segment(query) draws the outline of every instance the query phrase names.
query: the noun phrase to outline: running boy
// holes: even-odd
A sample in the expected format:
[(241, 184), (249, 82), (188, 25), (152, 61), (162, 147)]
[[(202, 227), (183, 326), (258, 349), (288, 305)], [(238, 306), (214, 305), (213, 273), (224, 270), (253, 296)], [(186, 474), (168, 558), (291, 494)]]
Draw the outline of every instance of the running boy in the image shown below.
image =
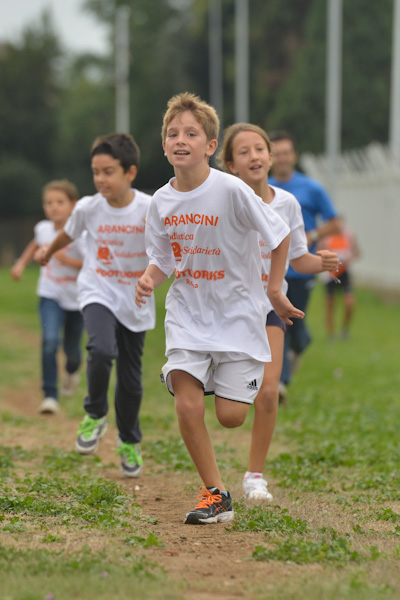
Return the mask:
[[(258, 126), (247, 123), (240, 123), (230, 126), (225, 132), (222, 149), (218, 157), (220, 165), (225, 171), (230, 172), (246, 182), (262, 200), (279, 214), (289, 227), (291, 236), (288, 257), (293, 268), (302, 273), (316, 273), (326, 270), (334, 271), (337, 267), (338, 259), (337, 254), (327, 251), (318, 252), (318, 256), (308, 252), (303, 219), (300, 204), (292, 194), (281, 189), (268, 185), (268, 173), (272, 163), (271, 144), (266, 132)], [(255, 400), (255, 408), (248, 469), (243, 480), (243, 486), (246, 496), (251, 499), (271, 501), (272, 497), (267, 487), (267, 482), (263, 477), (263, 469), (276, 423), (279, 395), (279, 380), (282, 366), (285, 324), (276, 313), (272, 304), (267, 297), (268, 311), (265, 325), (271, 350), (271, 362), (265, 363), (264, 376), (260, 389)], [(262, 278), (267, 295), (270, 279), (271, 253), (265, 240), (260, 238), (260, 246), (262, 262)], [(284, 279), (281, 291), (286, 294), (288, 285)]]
[[(41, 268), (37, 289), (42, 335), (42, 351), (41, 355), (42, 371), (42, 387), (44, 394), (44, 399), (38, 408), (40, 413), (53, 414), (59, 412), (59, 393), (57, 381), (57, 351), (60, 344), (60, 334), (62, 330), (63, 348), (66, 357), (65, 374), (62, 380), (61, 395), (72, 396), (79, 382), (78, 370), (81, 363), (81, 341), (83, 329), (83, 318), (78, 306), (77, 293), (77, 279), (84, 255), (83, 240), (78, 240), (57, 253), (46, 266)], [(47, 220), (40, 221), (34, 228), (34, 237), (11, 269), (11, 275), (16, 280), (20, 279), (27, 264), (34, 259), (40, 249), (48, 246), (62, 229), (70, 216), (78, 198), (78, 191), (74, 184), (67, 180), (53, 180), (43, 187), (43, 208)]]
[(91, 163), (95, 185), (98, 190), (96, 195), (84, 198), (78, 203), (64, 229), (44, 253), (42, 261), (46, 263), (54, 252), (87, 231), (87, 254), (78, 282), (79, 303), (83, 313), (88, 339), (87, 379), (88, 393), (83, 404), (87, 413), (78, 430), (76, 449), (81, 455), (95, 452), (107, 427), (108, 400), (107, 395), (113, 359), (116, 359), (117, 376), (115, 394), (116, 421), (119, 433), (118, 440), (122, 474), (128, 477), (138, 477), (142, 470), (142, 460), (139, 445), (142, 436), (139, 423), (139, 413), (142, 397), (141, 360), (146, 330), (154, 328), (155, 322), (155, 309), (153, 300), (141, 311), (137, 310), (134, 303), (135, 285), (148, 263), (145, 248), (145, 219), (150, 200), (150, 196), (130, 187), (137, 175), (139, 160), (139, 149), (132, 136), (125, 134), (110, 134), (96, 139), (91, 150)]
[(221, 479), (212, 445), (204, 420), (205, 405), (204, 394), (208, 380), (212, 376), (217, 418), (224, 427), (233, 428), (242, 424), (261, 384), (265, 362), (271, 359), (265, 328), (265, 299), (260, 276), (261, 268), (257, 232), (261, 233), (272, 253), (269, 295), (277, 312), (285, 322), (290, 323), (289, 317), (303, 317), (303, 313), (294, 308), (281, 291), (289, 239), (289, 228), (249, 187), (238, 179), (209, 167), (209, 159), (216, 150), (219, 127), (219, 121), (215, 109), (193, 94), (183, 93), (171, 98), (163, 120), (162, 137), (165, 155), (174, 168), (175, 177), (154, 194), (147, 217), (146, 242), (150, 264), (136, 286), (136, 304), (145, 306), (154, 289), (175, 271), (175, 278), (167, 295), (165, 324), (167, 362), (162, 369), (170, 393), (174, 394), (180, 432), (204, 485), (197, 506), (186, 514), (186, 523), (197, 524), (231, 520), (233, 516), (232, 500)]

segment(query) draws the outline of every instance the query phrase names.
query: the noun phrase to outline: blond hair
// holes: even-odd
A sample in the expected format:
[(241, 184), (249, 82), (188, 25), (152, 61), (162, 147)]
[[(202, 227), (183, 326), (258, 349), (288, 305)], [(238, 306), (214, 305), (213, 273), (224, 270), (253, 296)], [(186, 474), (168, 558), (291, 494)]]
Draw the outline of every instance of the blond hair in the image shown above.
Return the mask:
[(79, 196), (77, 187), (71, 182), (65, 178), (60, 180), (53, 180), (49, 182), (43, 187), (42, 192), (43, 197), (45, 192), (49, 190), (58, 190), (63, 192), (68, 197), (71, 202), (74, 202), (78, 200)]
[(225, 131), (221, 149), (216, 158), (218, 166), (223, 170), (230, 173), (230, 170), (228, 164), (233, 162), (233, 142), (235, 137), (241, 132), (250, 131), (258, 134), (263, 138), (267, 145), (268, 151), (271, 152), (271, 142), (268, 135), (265, 130), (258, 126), (250, 123), (237, 123), (228, 127)]
[(165, 141), (168, 126), (171, 121), (180, 114), (186, 111), (190, 111), (203, 128), (206, 134), (207, 141), (218, 139), (220, 123), (219, 118), (214, 108), (199, 97), (189, 92), (174, 95), (168, 102), (166, 111), (163, 117), (162, 132), (162, 140)]

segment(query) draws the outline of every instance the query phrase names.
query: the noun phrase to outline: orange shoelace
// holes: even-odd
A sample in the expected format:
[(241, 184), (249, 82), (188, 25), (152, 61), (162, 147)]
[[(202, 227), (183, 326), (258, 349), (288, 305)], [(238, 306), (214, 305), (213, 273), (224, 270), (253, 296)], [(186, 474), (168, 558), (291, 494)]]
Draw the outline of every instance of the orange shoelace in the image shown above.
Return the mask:
[(222, 501), (222, 494), (212, 494), (206, 487), (202, 486), (200, 488), (201, 493), (198, 497), (199, 503), (194, 509), (206, 508), (210, 507), (214, 503)]

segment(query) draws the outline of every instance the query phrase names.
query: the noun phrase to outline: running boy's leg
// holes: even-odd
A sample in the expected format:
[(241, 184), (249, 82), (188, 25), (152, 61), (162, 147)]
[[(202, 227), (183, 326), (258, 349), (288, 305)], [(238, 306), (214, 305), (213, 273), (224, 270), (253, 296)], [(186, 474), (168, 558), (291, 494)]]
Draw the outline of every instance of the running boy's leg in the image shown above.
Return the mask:
[(108, 399), (107, 395), (113, 359), (117, 357), (118, 351), (116, 337), (117, 321), (111, 310), (100, 304), (94, 303), (88, 305), (83, 309), (83, 313), (85, 326), (88, 336), (88, 342), (86, 346), (88, 351), (87, 364), (87, 378), (88, 394), (84, 402), (84, 407), (89, 416), (93, 419), (99, 419), (105, 416), (108, 412)]
[(118, 355), (116, 363), (117, 375), (115, 395), (115, 404), (117, 425), (121, 441), (130, 444), (140, 443), (142, 436), (139, 423), (139, 413), (143, 394), (142, 375), (142, 357), (145, 338), (145, 332), (133, 332), (124, 327), (122, 324), (118, 323), (117, 330)]
[(42, 367), (43, 389), (46, 398), (58, 399), (57, 378), (57, 350), (60, 343), (60, 331), (63, 325), (65, 318), (65, 311), (59, 306), (57, 302), (51, 299), (41, 297), (39, 303), (39, 311), (41, 319), (42, 333)]
[(175, 404), (180, 432), (191, 457), (206, 488), (215, 487), (221, 490), (225, 490), (218, 468), (213, 447), (204, 420), (205, 410), (204, 391), (202, 383), (184, 371), (175, 370), (170, 373), (171, 382), (174, 392)]

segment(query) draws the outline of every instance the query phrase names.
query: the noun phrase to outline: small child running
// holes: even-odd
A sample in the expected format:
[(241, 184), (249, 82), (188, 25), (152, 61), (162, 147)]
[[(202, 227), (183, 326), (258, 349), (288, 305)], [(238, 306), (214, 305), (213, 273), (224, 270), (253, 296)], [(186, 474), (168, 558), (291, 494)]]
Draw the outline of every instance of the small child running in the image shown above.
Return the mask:
[(87, 231), (87, 250), (84, 264), (78, 282), (78, 295), (88, 337), (87, 381), (88, 392), (83, 405), (87, 414), (79, 427), (76, 442), (76, 450), (82, 454), (90, 454), (96, 451), (107, 427), (108, 399), (107, 395), (113, 360), (116, 360), (115, 410), (118, 432), (118, 454), (121, 458), (121, 470), (125, 477), (137, 477), (142, 473), (143, 463), (139, 445), (142, 437), (139, 421), (139, 412), (143, 394), (142, 377), (142, 356), (146, 331), (155, 327), (155, 307), (153, 298), (141, 312), (135, 306), (135, 284), (144, 271), (148, 263), (145, 247), (145, 221), (150, 199), (149, 195), (132, 188), (132, 183), (137, 176), (140, 154), (139, 149), (132, 136), (125, 134), (111, 134), (95, 139), (91, 151), (91, 164), (94, 181), (98, 193), (80, 200), (63, 230), (41, 257), (45, 264), (55, 252)]
[[(79, 382), (79, 369), (81, 362), (81, 342), (83, 330), (83, 318), (78, 306), (77, 293), (77, 279), (84, 255), (84, 240), (77, 240), (55, 255), (47, 265), (41, 268), (37, 289), (42, 336), (42, 350), (41, 355), (43, 400), (39, 407), (39, 412), (43, 414), (56, 414), (59, 410), (59, 402), (57, 354), (62, 332), (63, 349), (66, 357), (65, 372), (62, 380), (61, 395), (72, 396)], [(51, 181), (43, 187), (43, 209), (47, 220), (40, 221), (34, 228), (34, 238), (27, 246), (10, 271), (15, 280), (20, 280), (26, 266), (41, 253), (41, 249), (47, 248), (65, 225), (78, 199), (78, 191), (74, 184), (65, 179)]]
[[(338, 265), (338, 255), (325, 250), (312, 255), (308, 250), (300, 204), (292, 194), (268, 184), (268, 173), (272, 163), (271, 144), (265, 131), (258, 126), (248, 123), (238, 123), (229, 127), (225, 133), (221, 152), (218, 157), (219, 163), (224, 170), (233, 174), (249, 185), (265, 204), (270, 206), (289, 226), (291, 235), (288, 258), (292, 267), (302, 273), (318, 273), (325, 270), (334, 271)], [(243, 480), (245, 496), (254, 500), (272, 501), (273, 498), (267, 487), (267, 482), (263, 476), (263, 469), (272, 438), (277, 418), (279, 394), (279, 380), (282, 367), (284, 340), (286, 326), (268, 299), (268, 295), (271, 278), (271, 253), (265, 240), (260, 238), (260, 246), (262, 262), (261, 276), (267, 296), (268, 312), (265, 325), (271, 350), (271, 362), (265, 362), (263, 381), (254, 403), (255, 408), (248, 468)], [(282, 293), (286, 294), (288, 284), (284, 281), (282, 287)]]
[(163, 120), (162, 137), (165, 155), (174, 169), (175, 176), (153, 196), (147, 217), (146, 242), (150, 264), (136, 286), (136, 304), (145, 306), (154, 289), (174, 272), (176, 276), (167, 295), (165, 324), (167, 361), (162, 370), (169, 390), (174, 396), (180, 432), (203, 483), (197, 506), (186, 514), (185, 522), (191, 524), (213, 523), (232, 520), (233, 516), (232, 499), (221, 478), (213, 448), (204, 420), (205, 408), (204, 394), (211, 378), (217, 418), (224, 427), (233, 428), (242, 425), (261, 384), (265, 362), (271, 359), (265, 327), (266, 311), (265, 296), (260, 276), (261, 265), (257, 231), (261, 233), (271, 253), (271, 266), (269, 296), (277, 312), (286, 323), (291, 323), (290, 317), (302, 318), (304, 314), (293, 307), (281, 291), (289, 242), (289, 228), (279, 216), (258, 198), (250, 188), (238, 179), (209, 167), (209, 160), (217, 148), (219, 120), (214, 108), (193, 94), (183, 93), (171, 98)]

